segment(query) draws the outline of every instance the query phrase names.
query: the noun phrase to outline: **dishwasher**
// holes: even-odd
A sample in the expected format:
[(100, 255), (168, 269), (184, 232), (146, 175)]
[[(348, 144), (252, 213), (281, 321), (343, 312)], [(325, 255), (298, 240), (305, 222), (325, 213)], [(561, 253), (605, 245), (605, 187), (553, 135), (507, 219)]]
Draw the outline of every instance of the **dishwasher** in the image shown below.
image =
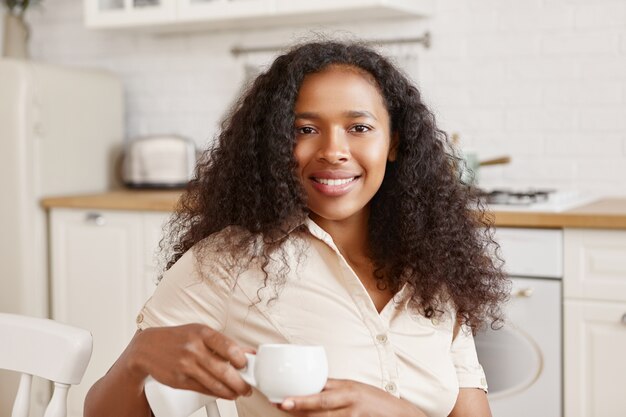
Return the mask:
[(475, 339), (478, 356), (486, 375), (489, 388), (488, 398), (494, 417), (525, 417), (529, 416), (562, 417), (562, 289), (563, 267), (563, 232), (557, 229), (496, 228), (495, 239), (501, 247), (501, 256), (505, 263), (505, 270), (513, 283), (509, 302), (504, 307), (505, 325), (496, 331), (490, 328), (477, 334)]

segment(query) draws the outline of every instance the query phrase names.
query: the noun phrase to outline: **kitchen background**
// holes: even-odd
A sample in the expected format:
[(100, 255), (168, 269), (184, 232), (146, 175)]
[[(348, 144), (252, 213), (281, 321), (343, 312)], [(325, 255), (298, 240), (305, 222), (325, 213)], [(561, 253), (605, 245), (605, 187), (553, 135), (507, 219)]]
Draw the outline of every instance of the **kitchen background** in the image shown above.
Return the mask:
[[(134, 315), (153, 289), (158, 270), (152, 255), (178, 194), (137, 205), (138, 192), (100, 194), (95, 200), (52, 199), (41, 208), (42, 197), (93, 191), (84, 184), (104, 184), (105, 168), (113, 165), (104, 154), (111, 144), (152, 134), (179, 133), (204, 149), (218, 131), (220, 121), (247, 81), (270, 61), (276, 52), (232, 54), (234, 46), (250, 48), (283, 45), (317, 37), (380, 39), (419, 38), (429, 31), (433, 45), (393, 43), (382, 47), (418, 84), (444, 131), (458, 133), (464, 150), (475, 150), (481, 159), (509, 154), (511, 163), (481, 168), (479, 186), (489, 188), (579, 190), (583, 196), (603, 193), (607, 198), (578, 215), (551, 208), (537, 215), (536, 207), (495, 208), (498, 239), (506, 256), (508, 272), (516, 279), (510, 317), (522, 332), (503, 331), (476, 341), (489, 374), (490, 400), (496, 412), (495, 416), (540, 415), (546, 417), (623, 417), (626, 332), (626, 166), (626, 0), (435, 0), (432, 12), (423, 18), (363, 20), (346, 15), (341, 25), (299, 25), (286, 22), (271, 28), (190, 31), (185, 27), (174, 33), (157, 33), (146, 30), (86, 30), (84, 4), (115, 4), (122, 0), (44, 0), (25, 14), (31, 28), (30, 50), (32, 62), (111, 70), (115, 78), (78, 71), (61, 74), (42, 69), (41, 75), (60, 80), (53, 95), (23, 76), (31, 69), (23, 65), (20, 81), (47, 100), (43, 105), (19, 90), (0, 78), (0, 142), (0, 228), (4, 234), (0, 240), (0, 310), (43, 315), (89, 329), (94, 335), (94, 352), (83, 384), (70, 390), (70, 417), (81, 416), (82, 397), (92, 382), (106, 371), (134, 331)], [(0, 372), (0, 417), (8, 416), (12, 393)], [(67, 123), (66, 118), (87, 102), (92, 106), (85, 113), (99, 122)], [(123, 83), (125, 121), (120, 123), (117, 79)], [(79, 104), (69, 102), (71, 89), (86, 91)], [(169, 4), (198, 4), (208, 0), (159, 0)], [(112, 104), (106, 110), (85, 99), (87, 95)], [(40, 407), (48, 394), (45, 387), (36, 390), (36, 401)], [(86, 139), (77, 146), (69, 131)], [(38, 123), (41, 108), (48, 131)], [(227, 0), (252, 5), (259, 0)], [(22, 115), (10, 120), (12, 106)], [(51, 78), (41, 85), (56, 85)], [(133, 0), (139, 5), (153, 0)]]
[(307, 37), (314, 31), (332, 35), (383, 38), (421, 36), (426, 29), (432, 33), (432, 47), (428, 50), (420, 45), (391, 46), (386, 48), (418, 83), (444, 131), (460, 133), (462, 144), (477, 150), (481, 158), (505, 154), (513, 156), (510, 164), (481, 170), (481, 182), (487, 186), (545, 187), (589, 190), (614, 194), (626, 192), (626, 59), (626, 0), (477, 0), (471, 1), (437, 0), (433, 15), (421, 20), (368, 22), (346, 20), (345, 24), (322, 27), (289, 27), (285, 29), (241, 30), (158, 35), (118, 31), (96, 31), (84, 29), (83, 2), (76, 0), (45, 1), (27, 14), (32, 26), (31, 52), (34, 59), (52, 63), (108, 68), (123, 78), (126, 94), (126, 133), (129, 138), (155, 133), (179, 133), (191, 138), (201, 147), (215, 134), (220, 119), (245, 80), (245, 66), (264, 64), (272, 54), (253, 54), (235, 57), (229, 51), (235, 45), (252, 46), (281, 45)]

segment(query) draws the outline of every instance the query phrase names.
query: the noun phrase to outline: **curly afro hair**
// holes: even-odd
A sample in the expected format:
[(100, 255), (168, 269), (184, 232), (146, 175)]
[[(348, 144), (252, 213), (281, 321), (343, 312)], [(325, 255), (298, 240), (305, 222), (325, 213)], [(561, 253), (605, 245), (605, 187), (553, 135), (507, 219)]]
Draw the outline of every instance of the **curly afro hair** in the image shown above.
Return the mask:
[[(170, 244), (166, 270), (188, 250), (225, 228), (235, 226), (248, 232), (248, 239), (225, 242), (225, 251), (251, 255), (237, 257), (244, 263), (260, 257), (266, 276), (265, 282), (284, 283), (284, 277), (268, 274), (265, 268), (276, 253), (280, 254), (282, 244), (293, 226), (301, 224), (308, 212), (305, 193), (297, 175), (297, 164), (293, 152), (295, 144), (294, 109), (300, 86), (306, 75), (319, 72), (332, 65), (349, 66), (368, 73), (376, 82), (390, 116), (392, 130), (399, 138), (396, 161), (388, 163), (382, 186), (372, 200), (368, 230), (378, 288), (390, 288), (395, 292), (407, 284), (410, 290), (410, 306), (428, 318), (442, 314), (450, 304), (456, 310), (458, 321), (475, 331), (488, 322), (493, 326), (502, 320), (501, 303), (507, 299), (509, 283), (504, 273), (492, 235), (492, 220), (480, 202), (476, 190), (461, 181), (456, 169), (457, 159), (446, 134), (436, 127), (434, 115), (424, 104), (419, 91), (406, 76), (387, 59), (368, 47), (356, 42), (319, 41), (302, 44), (277, 57), (270, 67), (256, 78), (234, 105), (224, 121), (216, 143), (204, 153), (170, 223)], [(264, 243), (260, 251), (250, 251), (250, 244), (260, 238)]]

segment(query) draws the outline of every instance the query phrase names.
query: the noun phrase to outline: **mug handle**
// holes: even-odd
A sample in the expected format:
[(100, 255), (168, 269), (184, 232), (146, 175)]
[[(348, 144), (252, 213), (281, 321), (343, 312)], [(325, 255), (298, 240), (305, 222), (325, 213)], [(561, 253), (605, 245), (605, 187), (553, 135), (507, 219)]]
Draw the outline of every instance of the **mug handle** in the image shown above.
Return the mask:
[(247, 359), (247, 363), (246, 367), (240, 370), (239, 372), (243, 380), (250, 385), (258, 389), (257, 382), (255, 378), (254, 374), (256, 355), (254, 354), (245, 352), (244, 354)]

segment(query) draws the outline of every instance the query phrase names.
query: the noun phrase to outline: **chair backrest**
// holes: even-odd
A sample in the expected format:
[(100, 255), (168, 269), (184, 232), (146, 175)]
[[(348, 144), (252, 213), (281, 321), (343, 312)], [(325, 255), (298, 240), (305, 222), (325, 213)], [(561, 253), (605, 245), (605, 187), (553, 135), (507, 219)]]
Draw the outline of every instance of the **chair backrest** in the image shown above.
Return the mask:
[(2, 340), (0, 344), (0, 368), (18, 372), (22, 374), (11, 417), (27, 417), (29, 412), (30, 394), (32, 376), (37, 376), (54, 382), (54, 392), (43, 417), (67, 417), (67, 395), (69, 387), (80, 383), (92, 353), (92, 335), (89, 331), (46, 319), (0, 313), (0, 333)]
[(177, 389), (164, 385), (150, 377), (145, 382), (144, 390), (151, 409), (155, 417), (188, 417), (204, 407), (208, 417), (221, 417), (215, 397), (204, 395), (194, 391)]

